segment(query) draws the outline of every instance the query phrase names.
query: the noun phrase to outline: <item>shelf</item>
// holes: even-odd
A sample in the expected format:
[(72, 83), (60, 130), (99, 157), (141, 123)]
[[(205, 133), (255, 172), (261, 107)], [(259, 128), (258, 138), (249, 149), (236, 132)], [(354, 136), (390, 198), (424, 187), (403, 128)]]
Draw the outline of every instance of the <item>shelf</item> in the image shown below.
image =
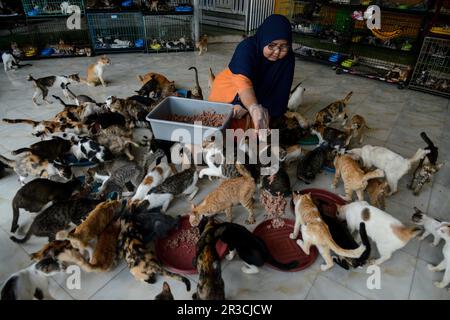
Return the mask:
[[(402, 9), (386, 7), (380, 7), (381, 11), (386, 11), (396, 13), (401, 13), (415, 15), (423, 15), (427, 14), (428, 10), (428, 9), (417, 10), (409, 9)], [(324, 6), (330, 6), (340, 8), (346, 7), (348, 8), (352, 8), (355, 10), (362, 9), (366, 10), (365, 9), (371, 5), (353, 4), (347, 4), (333, 3), (332, 2), (324, 4)]]
[(295, 34), (302, 37), (310, 37), (316, 39), (323, 43), (326, 43), (338, 46), (341, 46), (349, 43), (351, 39), (347, 39), (346, 41), (340, 43), (336, 43), (329, 39), (324, 38), (317, 34), (313, 33), (304, 33), (300, 31), (293, 30), (293, 34)]

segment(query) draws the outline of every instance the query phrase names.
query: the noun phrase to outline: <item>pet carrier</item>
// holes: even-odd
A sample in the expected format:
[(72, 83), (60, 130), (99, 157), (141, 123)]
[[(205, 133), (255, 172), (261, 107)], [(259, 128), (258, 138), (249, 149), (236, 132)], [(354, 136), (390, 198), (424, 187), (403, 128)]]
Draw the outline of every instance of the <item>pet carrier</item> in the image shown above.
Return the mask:
[(142, 13), (138, 12), (117, 12), (113, 13), (87, 13), (88, 27), (93, 48), (96, 53), (107, 52), (120, 52), (143, 51), (145, 48), (144, 25)]
[(31, 18), (32, 17), (60, 16), (65, 16), (70, 15), (74, 12), (79, 11), (74, 6), (78, 6), (80, 13), (84, 13), (84, 0), (45, 0), (22, 0), (24, 11), (27, 17)]
[(426, 37), (423, 43), (409, 86), (412, 89), (419, 90), (445, 96), (450, 98), (450, 40), (433, 37)]

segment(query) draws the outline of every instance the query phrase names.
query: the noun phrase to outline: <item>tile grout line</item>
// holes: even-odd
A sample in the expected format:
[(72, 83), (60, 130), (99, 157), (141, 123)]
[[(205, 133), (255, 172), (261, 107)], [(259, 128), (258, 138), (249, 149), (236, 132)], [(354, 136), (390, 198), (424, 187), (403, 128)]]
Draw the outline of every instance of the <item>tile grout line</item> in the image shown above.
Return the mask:
[(320, 269), (319, 269), (307, 293), (304, 299), (302, 300), (307, 300), (308, 297), (316, 281), (319, 276), (320, 272), (321, 272)]
[[(408, 300), (412, 299), (411, 298), (411, 294), (415, 279), (415, 275), (417, 270), (418, 265), (418, 261), (419, 259), (417, 256), (416, 261), (413, 274), (411, 284), (410, 283), (410, 288), (408, 296)], [(420, 251), (420, 248), (419, 249)]]
[(86, 299), (84, 300), (92, 300), (90, 299), (98, 293), (98, 292), (104, 288), (112, 281), (126, 268), (127, 268), (127, 265), (125, 265), (120, 271), (102, 286), (98, 289), (91, 295)]

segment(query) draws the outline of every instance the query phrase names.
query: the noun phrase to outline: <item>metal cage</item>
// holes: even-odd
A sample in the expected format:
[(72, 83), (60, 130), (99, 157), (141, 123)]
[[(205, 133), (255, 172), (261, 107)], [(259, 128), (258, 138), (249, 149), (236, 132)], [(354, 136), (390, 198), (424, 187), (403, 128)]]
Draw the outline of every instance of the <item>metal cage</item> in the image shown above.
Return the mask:
[(160, 52), (183, 51), (194, 50), (193, 19), (192, 15), (179, 14), (177, 15), (144, 15), (145, 38), (146, 42), (147, 52)]
[(412, 89), (419, 90), (445, 96), (450, 98), (450, 40), (433, 37), (426, 37), (423, 43), (421, 51), (415, 67), (409, 86)]
[(115, 13), (87, 13), (87, 17), (88, 27), (93, 49), (98, 53), (101, 52), (119, 52), (144, 51), (145, 47), (145, 33), (142, 13), (138, 12), (117, 12)]
[(82, 14), (85, 10), (84, 4), (84, 0), (22, 0), (24, 11), (27, 17), (31, 18), (32, 17), (60, 16), (64, 16), (71, 15), (67, 11), (69, 5), (75, 5), (79, 7)]

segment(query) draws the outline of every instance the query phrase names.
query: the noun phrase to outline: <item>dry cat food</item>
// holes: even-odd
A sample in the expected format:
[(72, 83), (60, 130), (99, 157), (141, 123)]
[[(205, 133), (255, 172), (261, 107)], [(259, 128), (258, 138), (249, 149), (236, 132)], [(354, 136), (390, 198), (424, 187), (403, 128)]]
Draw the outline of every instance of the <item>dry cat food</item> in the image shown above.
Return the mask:
[(274, 196), (269, 192), (263, 189), (260, 194), (260, 200), (266, 211), (265, 217), (268, 219), (272, 219), (271, 228), (276, 229), (283, 227), (285, 223), (282, 217), (284, 214), (287, 202), (281, 193), (277, 193), (277, 196)]
[(193, 227), (195, 228), (183, 229), (176, 237), (176, 238), (169, 240), (166, 245), (166, 248), (174, 249), (180, 247), (185, 249), (189, 252), (194, 251), (197, 243), (200, 238), (199, 230), (197, 227)]
[(167, 121), (180, 122), (192, 124), (199, 121), (201, 122), (203, 126), (212, 127), (220, 127), (224, 122), (227, 116), (226, 114), (219, 114), (214, 111), (203, 111), (202, 113), (194, 115), (189, 116), (185, 116), (173, 114), (169, 115)]

